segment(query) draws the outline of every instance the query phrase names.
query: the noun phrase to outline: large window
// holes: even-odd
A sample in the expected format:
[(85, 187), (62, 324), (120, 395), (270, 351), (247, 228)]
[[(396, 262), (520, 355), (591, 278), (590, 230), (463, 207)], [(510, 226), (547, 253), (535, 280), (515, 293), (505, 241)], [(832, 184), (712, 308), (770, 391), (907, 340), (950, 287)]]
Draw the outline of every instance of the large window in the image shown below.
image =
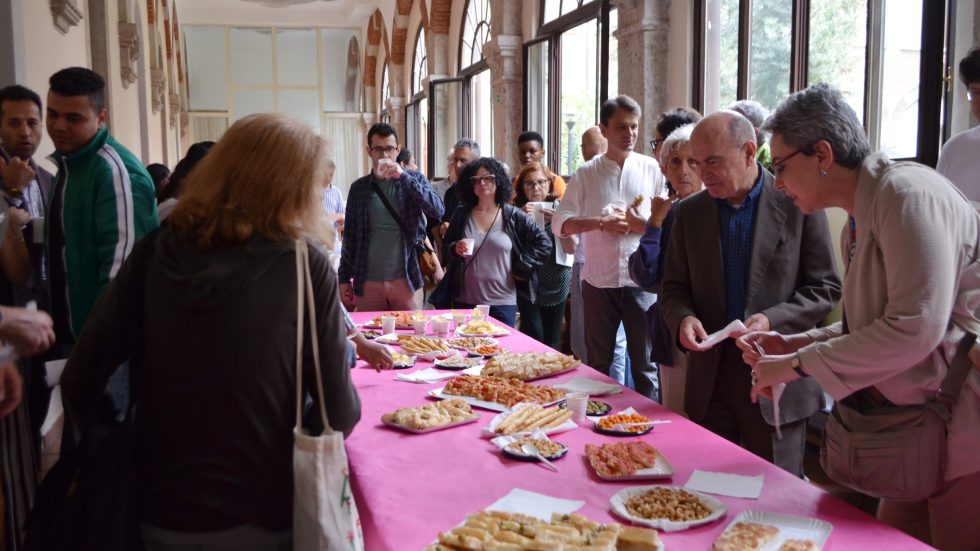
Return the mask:
[(459, 54), (459, 74), (462, 79), (463, 111), (462, 131), (465, 136), (475, 139), (480, 146), (482, 156), (494, 156), (494, 129), (492, 112), (493, 100), (491, 73), (483, 52), (483, 47), (490, 38), (491, 9), (489, 0), (468, 0), (464, 11)]
[(390, 119), (390, 115), (388, 111), (388, 101), (390, 96), (389, 83), (389, 62), (386, 60), (383, 68), (381, 85), (380, 90), (380, 109), (381, 113), (380, 118), (381, 122), (387, 123)]
[(694, 103), (706, 113), (724, 107), (736, 99), (755, 99), (771, 110), (790, 93), (817, 82), (828, 82), (841, 89), (848, 101), (863, 120), (874, 148), (883, 150), (895, 158), (911, 158), (934, 165), (938, 152), (943, 95), (942, 85), (945, 37), (945, 3), (915, 0), (702, 0), (699, 4), (702, 53), (696, 59), (703, 60), (702, 95)]
[(420, 26), (416, 38), (413, 57), (411, 87), (411, 101), (406, 107), (406, 135), (403, 142), (404, 146), (411, 150), (422, 173), (429, 175), (429, 149), (427, 145), (429, 137), (429, 110), (425, 87), (428, 80), (427, 53), (424, 30)]
[(582, 162), (579, 144), (582, 133), (598, 122), (598, 110), (603, 100), (619, 92), (616, 71), (618, 63), (618, 50), (616, 41), (611, 35), (618, 25), (617, 13), (607, 0), (595, 1), (543, 0), (544, 18), (536, 39), (525, 44), (525, 129), (539, 132), (545, 140), (546, 162), (551, 169), (566, 176), (572, 174)]

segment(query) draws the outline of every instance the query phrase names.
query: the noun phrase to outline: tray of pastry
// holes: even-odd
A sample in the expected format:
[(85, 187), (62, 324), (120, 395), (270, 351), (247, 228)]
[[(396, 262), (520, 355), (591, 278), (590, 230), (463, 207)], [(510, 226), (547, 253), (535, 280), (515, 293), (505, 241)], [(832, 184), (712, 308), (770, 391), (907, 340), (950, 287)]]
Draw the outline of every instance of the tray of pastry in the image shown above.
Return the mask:
[(449, 381), (444, 387), (430, 391), (429, 395), (436, 398), (443, 399), (450, 397), (462, 397), (472, 405), (495, 411), (506, 411), (519, 403), (532, 403), (545, 406), (557, 403), (565, 397), (565, 392), (552, 387), (540, 385), (531, 385), (515, 379), (503, 379), (495, 377), (461, 375)]
[(383, 415), (381, 419), (382, 424), (408, 432), (419, 434), (441, 430), (477, 421), (481, 416), (472, 411), (469, 404), (460, 399), (451, 399), (443, 401), (428, 403), (420, 406), (400, 408)]
[(513, 378), (525, 381), (535, 380), (568, 372), (578, 368), (581, 362), (573, 357), (554, 352), (521, 352), (517, 353), (503, 353), (488, 361), (480, 374), (505, 378)]
[(591, 467), (599, 478), (609, 481), (621, 481), (663, 479), (672, 477), (675, 472), (674, 468), (666, 458), (659, 450), (640, 440), (633, 440), (599, 445), (587, 444), (585, 448), (586, 456)]
[(817, 519), (801, 517), (756, 510), (745, 510), (736, 516), (716, 540), (712, 547), (712, 551), (744, 550), (751, 551), (818, 551), (823, 548), (832, 530), (832, 524)]

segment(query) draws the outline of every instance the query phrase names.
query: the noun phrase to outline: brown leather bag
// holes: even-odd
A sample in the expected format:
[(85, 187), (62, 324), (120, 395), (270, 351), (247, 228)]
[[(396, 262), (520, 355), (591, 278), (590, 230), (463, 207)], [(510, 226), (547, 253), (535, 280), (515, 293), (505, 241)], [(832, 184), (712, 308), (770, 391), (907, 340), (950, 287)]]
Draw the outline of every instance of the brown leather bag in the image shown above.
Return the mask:
[(976, 335), (968, 332), (958, 345), (952, 362), (939, 390), (926, 404), (911, 406), (897, 406), (890, 403), (872, 386), (835, 403), (827, 422), (820, 453), (820, 465), (833, 480), (871, 496), (897, 500), (919, 501), (934, 495), (943, 487), (947, 452), (947, 426), (953, 405), (973, 364), (968, 355), (976, 341)]

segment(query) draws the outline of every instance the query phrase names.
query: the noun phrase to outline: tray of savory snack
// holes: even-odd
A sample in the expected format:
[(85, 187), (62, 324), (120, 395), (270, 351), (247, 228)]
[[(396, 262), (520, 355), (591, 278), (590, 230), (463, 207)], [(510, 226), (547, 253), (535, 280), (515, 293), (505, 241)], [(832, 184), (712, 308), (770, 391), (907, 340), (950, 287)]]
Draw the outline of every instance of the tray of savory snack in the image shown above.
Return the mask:
[(498, 345), (487, 345), (474, 348), (467, 350), (470, 356), (487, 358), (491, 358), (507, 352), (508, 350)]
[(428, 320), (429, 317), (417, 311), (398, 311), (380, 314), (368, 322), (364, 323), (362, 327), (377, 329), (382, 327), (381, 318), (389, 316), (395, 317), (395, 325), (396, 329), (413, 329), (413, 320), (420, 319)]
[(755, 510), (746, 510), (738, 514), (715, 541), (712, 547), (712, 551), (746, 550), (751, 551), (819, 551), (826, 542), (832, 529), (832, 524), (820, 520)]
[(433, 362), (435, 367), (446, 370), (459, 371), (471, 368), (472, 367), (481, 366), (482, 362), (482, 357), (466, 357), (457, 353), (446, 357), (437, 359)]
[(437, 337), (432, 337), (408, 335), (397, 335), (397, 340), (402, 352), (411, 355), (424, 359), (431, 359), (450, 356), (456, 353), (449, 348), (444, 339)]
[(492, 337), (454, 337), (446, 339), (448, 347), (467, 351), (485, 346), (495, 346), (500, 343), (498, 340)]
[(473, 320), (468, 323), (456, 328), (455, 333), (457, 337), (489, 337), (506, 336), (510, 335), (510, 331), (501, 326), (497, 325), (485, 320)]
[(494, 411), (503, 412), (522, 402), (533, 403), (545, 406), (554, 404), (564, 398), (566, 392), (548, 386), (528, 384), (515, 379), (504, 379), (496, 377), (462, 375), (452, 379), (443, 387), (429, 391), (428, 395), (438, 399), (457, 397), (463, 398), (471, 405)]
[(391, 357), (393, 362), (392, 367), (394, 369), (405, 369), (413, 367), (415, 364), (415, 357), (402, 353), (391, 351)]
[(405, 431), (418, 434), (431, 432), (477, 421), (481, 416), (474, 413), (470, 407), (463, 399), (450, 399), (438, 402), (430, 403), (415, 407), (400, 408), (383, 415), (381, 419), (383, 424)]
[(480, 374), (484, 375), (511, 378), (527, 381), (535, 380), (568, 372), (578, 368), (581, 362), (573, 357), (555, 352), (522, 352), (518, 353), (503, 353), (489, 360)]
[(608, 481), (620, 481), (643, 480), (671, 478), (675, 472), (674, 468), (659, 450), (640, 440), (598, 445), (587, 444), (585, 450), (588, 461), (598, 477)]
[(610, 505), (616, 515), (633, 523), (663, 530), (667, 532), (683, 530), (718, 520), (724, 516), (727, 509), (721, 501), (709, 495), (675, 486), (640, 486), (624, 488), (610, 498)]
[(664, 547), (656, 531), (644, 528), (615, 524), (600, 524), (578, 514), (553, 513), (550, 522), (531, 516), (522, 514), (487, 510), (468, 516), (463, 523), (449, 531), (440, 533), (437, 542), (425, 547), (422, 551), (442, 551), (492, 549), (588, 549), (592, 551), (615, 551), (619, 549), (635, 551), (663, 551)]
[(484, 436), (489, 436), (523, 434), (529, 434), (537, 429), (545, 434), (551, 434), (568, 431), (578, 427), (571, 419), (573, 413), (566, 409), (554, 407), (544, 407), (538, 404), (528, 403), (519, 403), (508, 411), (503, 412), (496, 416), (491, 421), (482, 431)]

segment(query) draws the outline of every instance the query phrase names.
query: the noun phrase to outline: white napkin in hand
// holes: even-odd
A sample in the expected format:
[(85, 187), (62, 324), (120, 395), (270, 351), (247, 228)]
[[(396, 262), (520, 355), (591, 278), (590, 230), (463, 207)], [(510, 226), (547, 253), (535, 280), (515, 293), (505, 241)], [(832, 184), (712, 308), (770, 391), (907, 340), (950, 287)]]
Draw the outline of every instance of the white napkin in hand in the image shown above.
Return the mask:
[(739, 320), (734, 320), (722, 329), (710, 335), (704, 340), (699, 343), (702, 350), (706, 350), (711, 348), (722, 341), (728, 338), (733, 332), (747, 332), (747, 327)]
[(490, 505), (485, 509), (503, 512), (518, 513), (533, 516), (550, 522), (552, 513), (569, 514), (574, 512), (584, 506), (584, 501), (560, 499), (517, 488), (513, 488), (507, 495)]
[(748, 476), (725, 473), (695, 470), (684, 487), (691, 490), (720, 495), (743, 498), (758, 499), (761, 494), (764, 482), (764, 473), (756, 476)]
[(780, 425), (780, 415), (779, 402), (782, 394), (786, 387), (786, 383), (781, 383), (772, 387), (773, 416), (777, 438), (781, 439), (782, 437)]

